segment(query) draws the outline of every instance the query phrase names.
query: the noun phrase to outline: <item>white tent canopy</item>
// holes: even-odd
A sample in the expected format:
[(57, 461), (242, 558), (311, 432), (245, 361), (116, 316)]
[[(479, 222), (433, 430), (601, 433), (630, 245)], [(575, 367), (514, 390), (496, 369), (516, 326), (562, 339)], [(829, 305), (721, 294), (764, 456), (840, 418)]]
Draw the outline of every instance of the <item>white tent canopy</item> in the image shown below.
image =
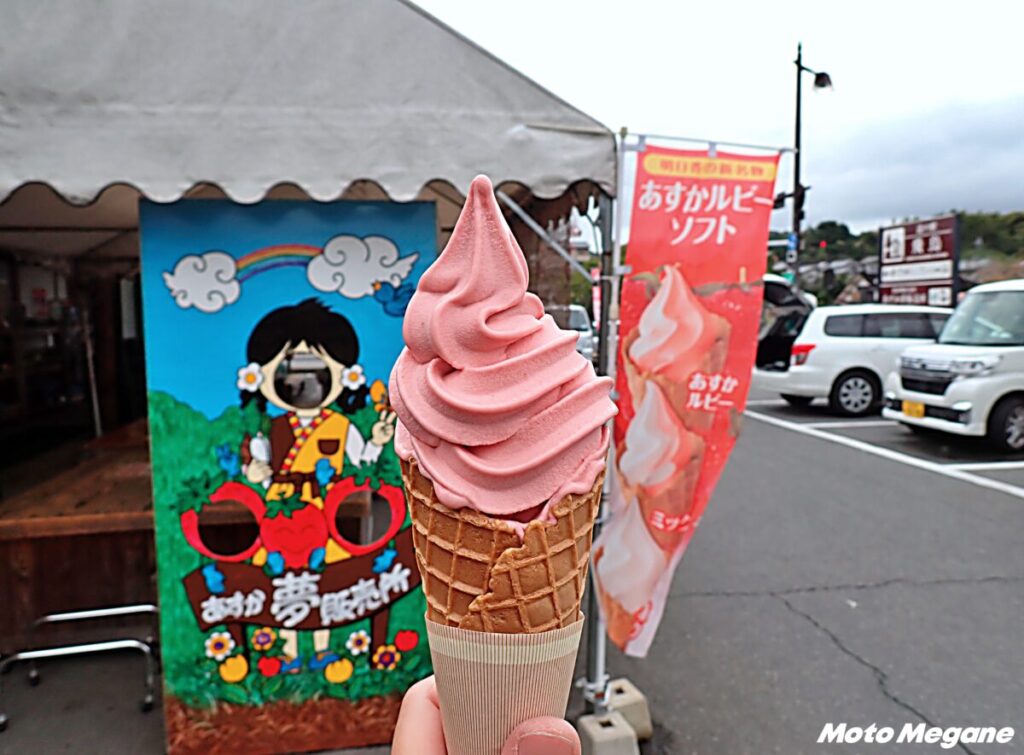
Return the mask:
[(497, 183), (520, 182), (537, 197), (558, 197), (573, 183), (586, 179), (610, 195), (614, 190), (614, 138), (609, 130), (411, 4), (400, 0), (235, 0), (231, 2), (140, 0), (11, 0), (5, 3), (0, 31), (0, 201), (26, 182), (44, 182), (72, 203), (91, 203), (108, 186), (125, 183), (158, 202), (179, 199), (198, 183), (212, 183), (237, 202), (258, 202), (277, 184), (292, 183), (315, 200), (337, 199), (355, 181), (371, 179), (395, 200), (413, 199), (430, 180), (443, 179), (463, 194), (474, 174), (484, 172)]

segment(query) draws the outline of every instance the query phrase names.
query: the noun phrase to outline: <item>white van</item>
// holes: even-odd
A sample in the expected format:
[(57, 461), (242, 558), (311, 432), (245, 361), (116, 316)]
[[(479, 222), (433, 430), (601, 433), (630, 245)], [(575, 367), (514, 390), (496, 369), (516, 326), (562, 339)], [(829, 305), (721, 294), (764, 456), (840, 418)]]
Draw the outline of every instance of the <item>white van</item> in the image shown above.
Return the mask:
[(901, 357), (898, 370), (889, 375), (886, 382), (884, 416), (896, 420), (913, 429), (929, 429), (970, 436), (986, 436), (1002, 450), (1024, 452), (1024, 278), (977, 286), (968, 292), (944, 327), (936, 344), (908, 348)]

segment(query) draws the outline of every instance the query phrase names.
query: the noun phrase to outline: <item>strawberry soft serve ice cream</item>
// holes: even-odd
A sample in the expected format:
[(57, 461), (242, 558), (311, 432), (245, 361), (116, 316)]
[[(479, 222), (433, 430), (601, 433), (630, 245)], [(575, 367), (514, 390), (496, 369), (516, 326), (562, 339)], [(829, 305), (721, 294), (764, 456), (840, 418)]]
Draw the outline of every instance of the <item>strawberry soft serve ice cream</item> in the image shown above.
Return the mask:
[(623, 345), (623, 365), (634, 408), (641, 403), (647, 384), (659, 384), (670, 405), (691, 430), (708, 431), (713, 421), (713, 414), (691, 404), (689, 384), (692, 376), (697, 372), (709, 373), (721, 370), (727, 357), (730, 330), (728, 321), (708, 310), (694, 293), (675, 265), (665, 265), (662, 271), (657, 292), (642, 312), (637, 325), (625, 338)]
[(402, 459), (415, 458), (423, 474), (432, 481), (437, 498), (452, 509), (471, 507), (487, 515), (507, 519), (522, 532), (521, 512), (550, 522), (549, 507), (567, 495), (587, 493), (603, 468), (609, 433), (606, 424), (616, 411), (608, 396), (612, 380), (597, 377), (588, 361), (575, 351), (577, 333), (560, 330), (536, 296), (527, 292), (528, 276), (527, 262), (501, 215), (489, 180), (479, 176), (472, 184), (466, 205), (444, 252), (421, 279), (408, 308), (403, 329), (406, 345), (391, 375), (391, 398), (400, 420), (396, 434), (396, 450)]

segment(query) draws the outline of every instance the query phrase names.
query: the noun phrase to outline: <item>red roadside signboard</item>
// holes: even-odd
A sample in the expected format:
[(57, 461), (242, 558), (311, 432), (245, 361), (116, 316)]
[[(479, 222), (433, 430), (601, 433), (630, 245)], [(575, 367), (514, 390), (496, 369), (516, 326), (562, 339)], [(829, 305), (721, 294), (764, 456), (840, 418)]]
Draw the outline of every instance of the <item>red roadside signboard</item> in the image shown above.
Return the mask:
[(618, 413), (615, 421), (616, 469), (611, 519), (594, 546), (594, 573), (610, 639), (630, 655), (645, 655), (658, 626), (674, 569), (691, 539), (739, 433), (755, 355), (767, 257), (766, 248), (778, 157), (649, 148), (639, 155), (626, 263), (631, 268), (622, 283), (617, 371)]
[(905, 223), (880, 229), (879, 238), (879, 277), (880, 299), (881, 303), (925, 305), (949, 307), (955, 305), (956, 285), (959, 255), (957, 216), (952, 215)]

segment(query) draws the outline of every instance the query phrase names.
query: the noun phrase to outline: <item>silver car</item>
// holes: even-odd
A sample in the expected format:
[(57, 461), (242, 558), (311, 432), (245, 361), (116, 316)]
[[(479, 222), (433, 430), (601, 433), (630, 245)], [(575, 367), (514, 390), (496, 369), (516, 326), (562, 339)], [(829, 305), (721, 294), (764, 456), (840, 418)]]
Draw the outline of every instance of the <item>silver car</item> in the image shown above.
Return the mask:
[(579, 333), (576, 349), (580, 354), (590, 361), (594, 361), (596, 357), (596, 338), (588, 312), (583, 306), (572, 304), (570, 305), (550, 305), (545, 308), (547, 313), (551, 315), (560, 328), (567, 330), (575, 330)]

